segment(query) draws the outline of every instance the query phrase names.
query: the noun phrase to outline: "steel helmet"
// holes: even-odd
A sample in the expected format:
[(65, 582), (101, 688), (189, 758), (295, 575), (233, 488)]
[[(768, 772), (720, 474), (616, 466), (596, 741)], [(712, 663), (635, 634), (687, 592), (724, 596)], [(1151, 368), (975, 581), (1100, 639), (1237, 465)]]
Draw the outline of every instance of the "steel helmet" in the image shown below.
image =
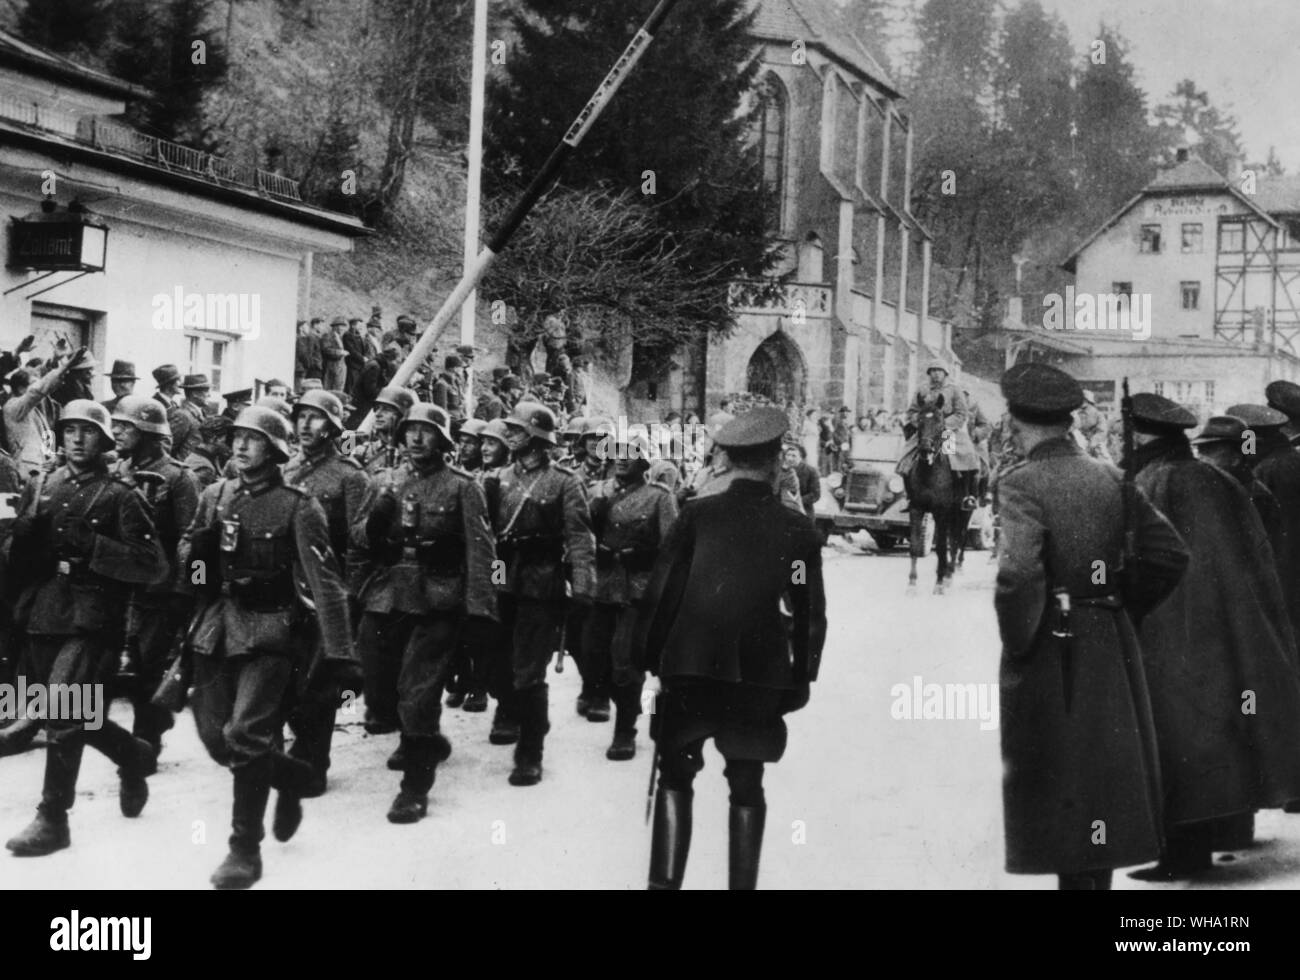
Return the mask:
[(641, 472), (649, 469), (652, 460), (649, 441), (643, 435), (637, 434), (628, 435), (624, 434), (622, 438), (615, 437), (610, 444), (613, 453), (606, 453), (607, 458), (617, 460), (622, 459), (631, 460)]
[(949, 367), (944, 363), (938, 359), (934, 359), (929, 362), (926, 367), (926, 373), (935, 370), (940, 370), (947, 374), (951, 373)]
[(97, 402), (87, 399), (76, 399), (67, 403), (55, 427), (57, 432), (61, 437), (63, 425), (73, 421), (86, 421), (97, 427), (111, 446), (116, 443), (111, 430), (111, 419), (108, 410)]
[(286, 419), (292, 419), (292, 408), (289, 402), (277, 396), (265, 395), (257, 400), (254, 407), (267, 408), (274, 410)]
[(584, 440), (590, 438), (597, 438), (614, 437), (618, 428), (612, 419), (600, 417), (592, 417), (587, 419), (586, 429), (583, 435)]
[(141, 432), (170, 437), (171, 431), (164, 406), (154, 398), (136, 395), (128, 395), (119, 399), (111, 417), (113, 421), (117, 421), (132, 425)]
[(446, 447), (450, 448), (454, 447), (455, 443), (450, 434), (450, 418), (446, 410), (434, 404), (421, 402), (414, 405), (403, 420), (397, 424), (396, 435), (398, 440), (404, 439), (405, 431), (409, 425), (419, 423), (426, 424), (434, 428), (442, 438)]
[(562, 434), (565, 437), (573, 437), (580, 438), (589, 432), (590, 421), (587, 417), (581, 416), (573, 416), (565, 427)]
[(502, 446), (507, 446), (506, 437), (507, 431), (505, 423), (502, 419), (495, 419), (487, 422), (484, 427), (480, 435), (480, 440), (488, 438), (494, 439), (502, 444)]
[(394, 409), (404, 418), (418, 399), (414, 391), (407, 388), (396, 386), (390, 386), (382, 389), (373, 402), (374, 407), (384, 405)]
[(295, 422), (300, 411), (305, 408), (313, 409), (323, 414), (338, 433), (342, 433), (344, 429), (343, 418), (343, 406), (341, 400), (336, 396), (325, 389), (306, 391), (292, 408), (291, 417)]
[(288, 420), (275, 409), (258, 405), (241, 410), (233, 425), (232, 430), (247, 430), (261, 434), (268, 440), (275, 454), (279, 456), (278, 462), (287, 462), (290, 456), (289, 438), (290, 432)]
[(483, 435), (488, 423), (480, 419), (466, 419), (460, 424), (459, 437), (468, 436), (476, 439)]
[(557, 443), (556, 433), (557, 425), (555, 414), (543, 404), (531, 401), (520, 401), (506, 420), (506, 426), (514, 425), (523, 428), (531, 438), (553, 445)]

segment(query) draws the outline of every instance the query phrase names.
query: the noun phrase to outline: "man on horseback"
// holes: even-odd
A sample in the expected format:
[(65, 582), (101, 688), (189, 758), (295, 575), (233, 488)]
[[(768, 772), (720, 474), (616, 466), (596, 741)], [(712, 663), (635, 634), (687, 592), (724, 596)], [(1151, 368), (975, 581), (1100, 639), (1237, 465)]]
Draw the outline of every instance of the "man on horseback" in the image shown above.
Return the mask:
[(979, 470), (979, 459), (967, 426), (969, 415), (968, 403), (961, 389), (948, 378), (948, 369), (938, 360), (928, 363), (929, 388), (919, 391), (914, 402), (907, 412), (907, 429), (910, 433), (904, 452), (897, 469), (900, 474), (906, 477), (914, 466), (918, 447), (916, 430), (922, 408), (939, 405), (944, 416), (945, 428), (953, 434), (944, 440), (943, 451), (948, 455), (949, 465), (960, 488), (962, 510), (973, 511), (977, 505), (974, 489)]

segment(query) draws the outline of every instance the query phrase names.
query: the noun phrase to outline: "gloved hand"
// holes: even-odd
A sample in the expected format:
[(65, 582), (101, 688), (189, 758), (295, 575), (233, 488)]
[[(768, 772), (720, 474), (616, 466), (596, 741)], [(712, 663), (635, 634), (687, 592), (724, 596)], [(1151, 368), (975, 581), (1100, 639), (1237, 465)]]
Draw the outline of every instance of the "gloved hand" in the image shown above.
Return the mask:
[(385, 490), (376, 498), (366, 522), (366, 534), (372, 546), (376, 547), (386, 539), (398, 515), (399, 506), (396, 497)]
[(799, 710), (808, 704), (810, 697), (810, 687), (809, 683), (797, 684), (795, 689), (782, 692), (782, 713), (789, 713)]

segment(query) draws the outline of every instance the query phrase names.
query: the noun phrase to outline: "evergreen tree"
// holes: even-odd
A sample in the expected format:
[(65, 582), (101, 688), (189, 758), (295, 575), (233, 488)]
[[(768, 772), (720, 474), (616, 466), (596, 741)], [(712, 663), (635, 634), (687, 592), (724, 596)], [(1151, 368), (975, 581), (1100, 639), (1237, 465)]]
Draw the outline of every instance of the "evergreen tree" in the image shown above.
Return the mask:
[(1220, 174), (1226, 174), (1234, 161), (1239, 161), (1243, 152), (1235, 117), (1213, 105), (1207, 92), (1198, 88), (1191, 78), (1179, 82), (1167, 100), (1156, 108), (1155, 117), (1160, 122), (1168, 153), (1191, 142), (1191, 149)]
[(28, 0), (18, 19), (17, 28), (19, 35), (33, 43), (63, 54), (79, 54), (90, 51), (102, 41), (110, 21), (110, 0)]
[[(650, 208), (684, 277), (709, 283), (720, 298), (732, 279), (764, 270), (768, 251), (765, 223), (766, 199), (755, 149), (749, 143), (750, 117), (740, 109), (750, 104), (758, 66), (747, 31), (751, 17), (746, 0), (721, 0), (708, 4), (681, 4), (662, 28), (653, 45), (589, 134), (562, 178), (573, 189), (605, 188), (616, 194), (627, 192)], [(505, 77), (494, 79), (489, 101), (486, 173), (492, 193), (507, 197), (535, 173), (653, 7), (653, 0), (611, 3), (582, 0), (521, 0), (514, 25), (518, 40), (508, 56)], [(727, 327), (726, 303), (717, 303), (695, 323), (696, 330)], [(690, 338), (659, 336), (654, 345), (641, 344), (641, 355)], [(629, 292), (624, 305), (630, 310), (649, 305)]]

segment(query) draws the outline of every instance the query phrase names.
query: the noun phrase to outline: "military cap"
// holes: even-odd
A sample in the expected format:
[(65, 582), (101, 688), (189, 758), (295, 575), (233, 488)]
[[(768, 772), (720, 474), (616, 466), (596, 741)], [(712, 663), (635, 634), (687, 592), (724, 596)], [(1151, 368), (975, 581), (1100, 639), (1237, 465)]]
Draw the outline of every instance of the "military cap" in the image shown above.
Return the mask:
[(473, 345), (463, 344), (457, 346), (455, 349), (458, 354), (465, 358), (473, 359), (477, 353), (477, 349)]
[(408, 326), (413, 328), (416, 326), (416, 322), (413, 317), (404, 314), (399, 316), (396, 321), (398, 327)]
[(939, 360), (935, 359), (927, 363), (926, 370), (927, 373), (933, 370), (940, 370), (946, 373), (950, 373), (950, 369), (946, 364)]
[(300, 384), (300, 393), (305, 393), (309, 391), (323, 389), (323, 384), (319, 379), (313, 378), (305, 378)]
[(545, 372), (534, 373), (533, 380), (534, 385), (539, 386), (548, 385), (551, 380), (550, 374)]
[(324, 321), (323, 317), (313, 317), (310, 321), (310, 326), (315, 326), (316, 324), (323, 323)]
[(463, 360), (457, 354), (449, 354), (444, 361), (444, 367), (449, 370), (455, 368), (463, 367)]
[(1230, 414), (1221, 416), (1214, 416), (1208, 420), (1199, 436), (1192, 440), (1193, 444), (1197, 445), (1220, 442), (1240, 442), (1247, 428), (1247, 424), (1242, 418)]
[(268, 389), (274, 387), (282, 387), (289, 388), (290, 386), (285, 382), (277, 378), (272, 378), (263, 384), (264, 389)]
[(221, 394), (221, 398), (227, 402), (246, 401), (251, 401), (253, 397), (253, 389), (247, 388)]
[(1290, 418), (1300, 417), (1300, 386), (1290, 381), (1273, 381), (1266, 387), (1265, 392), (1268, 406), (1284, 413)]
[(1226, 409), (1225, 415), (1241, 419), (1249, 429), (1266, 429), (1279, 428), (1287, 424), (1288, 418), (1284, 413), (1268, 406), (1249, 404), (1237, 404)]
[(206, 374), (196, 374), (186, 375), (181, 384), (181, 388), (186, 390), (201, 389), (210, 389), (211, 386)]
[(331, 319), (330, 324), (332, 326), (346, 326), (348, 322), (346, 318), (340, 315), (336, 315)]
[(1017, 364), (1004, 373), (1000, 381), (1001, 390), (1012, 415), (1026, 422), (1046, 425), (1069, 421), (1070, 414), (1083, 403), (1083, 392), (1077, 381), (1068, 374), (1056, 368), (1040, 363)]
[(764, 406), (755, 408), (726, 422), (714, 437), (714, 442), (724, 448), (735, 448), (757, 446), (778, 442), (789, 429), (789, 421), (784, 411), (774, 407)]
[(522, 383), (518, 377), (514, 375), (507, 375), (499, 382), (499, 387), (504, 390), (511, 390), (522, 387)]
[(501, 366), (492, 368), (491, 375), (494, 382), (498, 382), (506, 377), (511, 375), (511, 371), (509, 367)]
[(176, 365), (172, 364), (163, 364), (153, 370), (151, 373), (159, 388), (165, 387), (181, 379), (181, 375)]
[(1145, 392), (1140, 392), (1132, 396), (1132, 408), (1135, 427), (1146, 432), (1193, 428), (1197, 426), (1198, 420), (1194, 414), (1171, 400), (1156, 394)]

